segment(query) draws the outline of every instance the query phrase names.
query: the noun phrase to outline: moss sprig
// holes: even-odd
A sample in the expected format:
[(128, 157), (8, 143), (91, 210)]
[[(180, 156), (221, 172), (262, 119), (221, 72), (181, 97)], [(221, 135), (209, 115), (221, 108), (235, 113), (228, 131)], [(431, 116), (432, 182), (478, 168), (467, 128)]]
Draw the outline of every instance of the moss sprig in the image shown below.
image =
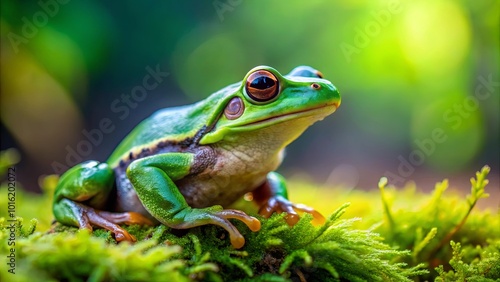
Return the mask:
[(485, 193), (485, 187), (489, 182), (486, 178), (490, 170), (490, 166), (485, 166), (478, 172), (476, 172), (476, 178), (470, 178), (471, 186), (471, 193), (466, 197), (467, 201), (468, 207), (460, 222), (453, 227), (441, 240), (437, 246), (431, 251), (429, 256), (432, 257), (446, 244), (450, 241), (453, 236), (461, 229), (466, 222), (469, 216), (473, 209), (476, 205), (479, 199), (489, 197), (489, 193)]
[(495, 240), (497, 241), (489, 242), (487, 247), (476, 246), (476, 247), (469, 246), (463, 249), (460, 243), (452, 241), (450, 243), (453, 251), (453, 255), (450, 261), (451, 270), (445, 271), (443, 264), (435, 269), (439, 275), (435, 281), (439, 282), (452, 281), (478, 281), (489, 282), (500, 281), (500, 240)]

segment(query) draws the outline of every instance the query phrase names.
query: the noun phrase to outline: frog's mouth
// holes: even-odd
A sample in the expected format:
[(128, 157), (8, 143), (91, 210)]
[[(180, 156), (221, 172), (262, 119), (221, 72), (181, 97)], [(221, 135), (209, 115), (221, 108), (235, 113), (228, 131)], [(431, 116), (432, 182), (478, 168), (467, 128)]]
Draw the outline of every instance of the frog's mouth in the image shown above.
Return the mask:
[[(241, 127), (246, 127), (261, 126), (271, 124), (275, 124), (283, 122), (290, 120), (312, 116), (317, 116), (321, 119), (332, 113), (337, 110), (340, 103), (336, 102), (320, 106), (310, 108), (298, 111), (283, 114), (255, 121), (245, 124), (241, 125)], [(318, 114), (322, 111), (326, 112), (326, 114)]]

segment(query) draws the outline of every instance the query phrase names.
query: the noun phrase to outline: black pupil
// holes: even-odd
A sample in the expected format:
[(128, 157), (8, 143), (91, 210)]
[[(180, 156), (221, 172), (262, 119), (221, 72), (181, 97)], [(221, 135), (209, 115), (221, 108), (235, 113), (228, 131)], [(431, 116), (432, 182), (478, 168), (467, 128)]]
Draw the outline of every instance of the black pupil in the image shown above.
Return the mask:
[(253, 88), (261, 89), (261, 90), (269, 88), (274, 86), (275, 85), (275, 81), (272, 79), (266, 76), (261, 76), (256, 78), (251, 82), (250, 86)]

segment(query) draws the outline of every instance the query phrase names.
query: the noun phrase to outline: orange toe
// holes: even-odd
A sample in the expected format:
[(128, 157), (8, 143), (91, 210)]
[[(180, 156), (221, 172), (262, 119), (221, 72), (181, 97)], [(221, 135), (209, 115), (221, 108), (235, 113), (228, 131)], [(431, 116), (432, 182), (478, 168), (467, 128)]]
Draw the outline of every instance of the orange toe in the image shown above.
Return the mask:
[(241, 248), (245, 245), (245, 241), (244, 237), (240, 236), (238, 236), (234, 238), (231, 238), (231, 242), (232, 246), (236, 249), (240, 249)]
[(255, 232), (260, 230), (261, 228), (261, 222), (257, 219), (253, 217), (252, 216), (252, 221), (248, 222), (247, 225), (251, 231)]

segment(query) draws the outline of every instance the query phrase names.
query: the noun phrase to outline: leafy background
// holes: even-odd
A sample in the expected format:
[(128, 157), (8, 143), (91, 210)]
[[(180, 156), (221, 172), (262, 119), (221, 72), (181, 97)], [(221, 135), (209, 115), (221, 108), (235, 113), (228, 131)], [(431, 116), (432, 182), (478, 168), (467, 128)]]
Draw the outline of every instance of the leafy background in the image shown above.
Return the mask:
[[(69, 151), (77, 149), (87, 138), (82, 132), (98, 128), (103, 119), (110, 118), (114, 131), (103, 134), (102, 140), (80, 155), (83, 159), (105, 160), (120, 140), (140, 121), (159, 108), (194, 102), (229, 84), (240, 80), (251, 67), (262, 64), (271, 65), (284, 74), (301, 63), (320, 69), (340, 90), (344, 100), (338, 112), (313, 127), (289, 147), (281, 172), (288, 176), (304, 173), (313, 177), (317, 183), (374, 189), (380, 176), (394, 174), (390, 182), (401, 185), (409, 179), (428, 187), (445, 176), (450, 177), (452, 186), (467, 189), (467, 178), (485, 164), (491, 165), (490, 181), (497, 187), (499, 180), (499, 25), (499, 2), (494, 0), (476, 1), (429, 0), (417, 1), (289, 1), (285, 4), (277, 1), (124, 1), (116, 2), (86, 1), (41, 1), (53, 5), (46, 21), (39, 15), (45, 9), (36, 1), (2, 0), (1, 19), (1, 149), (12, 147), (20, 148), (23, 161), (17, 166), (29, 190), (37, 190), (37, 175), (59, 172), (75, 163), (74, 159), (66, 160)], [(113, 102), (131, 93), (135, 86), (141, 85), (148, 66), (170, 74), (126, 115), (112, 110)], [(435, 129), (441, 129), (446, 140), (423, 154), (417, 142), (432, 138)], [(415, 158), (408, 168), (401, 167), (402, 159), (408, 161)], [(490, 79), (494, 82), (485, 89), (481, 81)], [(27, 23), (35, 24), (35, 32), (28, 30)], [(481, 87), (480, 98), (475, 96), (477, 86)], [(495, 188), (492, 195), (500, 195)]]

